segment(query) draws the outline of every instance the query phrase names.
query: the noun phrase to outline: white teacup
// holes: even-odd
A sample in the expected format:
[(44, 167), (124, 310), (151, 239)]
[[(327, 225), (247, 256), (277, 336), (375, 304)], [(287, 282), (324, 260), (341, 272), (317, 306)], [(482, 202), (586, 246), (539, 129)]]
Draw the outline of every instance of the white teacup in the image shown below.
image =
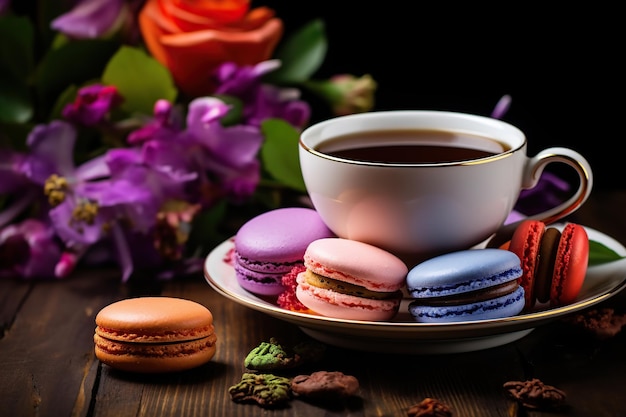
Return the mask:
[[(585, 202), (591, 192), (593, 181), (591, 168), (583, 156), (571, 149), (560, 147), (546, 148), (533, 157), (526, 156), (527, 140), (523, 132), (511, 124), (492, 118), (455, 112), (410, 110), (372, 112), (333, 118), (311, 126), (301, 133), (299, 148), (300, 164), (307, 191), (315, 208), (329, 228), (340, 237), (366, 242), (388, 250), (411, 262), (419, 261), (438, 254), (474, 247), (487, 239), (500, 229), (511, 212), (522, 190), (534, 187), (547, 164), (554, 162), (567, 164), (579, 173), (579, 187), (572, 197), (558, 206), (531, 217), (551, 223), (571, 214)], [(370, 147), (375, 150), (357, 150)]]

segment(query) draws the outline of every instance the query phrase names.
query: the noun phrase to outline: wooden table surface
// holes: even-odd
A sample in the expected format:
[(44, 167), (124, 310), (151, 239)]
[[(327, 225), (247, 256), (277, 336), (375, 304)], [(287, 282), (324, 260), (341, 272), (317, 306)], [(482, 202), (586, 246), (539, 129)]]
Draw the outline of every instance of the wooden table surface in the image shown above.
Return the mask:
[[(80, 270), (66, 280), (33, 282), (10, 280), (0, 282), (0, 416), (14, 417), (35, 416), (134, 416), (406, 416), (408, 408), (430, 396), (448, 405), (456, 416), (626, 416), (626, 330), (607, 340), (599, 340), (589, 335), (574, 331), (560, 319), (540, 326), (524, 337), (506, 345), (473, 352), (438, 355), (407, 355), (372, 353), (328, 346), (324, 359), (315, 365), (318, 370), (335, 370), (356, 376), (361, 383), (358, 398), (330, 407), (293, 399), (286, 408), (268, 410), (253, 404), (238, 404), (231, 400), (227, 389), (240, 381), (244, 369), (243, 360), (250, 350), (273, 337), (286, 344), (309, 340), (299, 328), (236, 303), (216, 293), (201, 275), (166, 282), (122, 283), (117, 270)], [(99, 363), (93, 352), (94, 317), (103, 306), (123, 298), (155, 294), (187, 298), (201, 303), (213, 311), (218, 339), (217, 353), (209, 364), (189, 371), (166, 375), (138, 375), (121, 373)], [(626, 191), (594, 191), (589, 201), (568, 219), (589, 226), (626, 244)], [(524, 381), (534, 378), (566, 392), (566, 407), (558, 413), (527, 410), (505, 396), (502, 384), (511, 380)], [(611, 307), (618, 313), (626, 313), (626, 290), (593, 308)]]

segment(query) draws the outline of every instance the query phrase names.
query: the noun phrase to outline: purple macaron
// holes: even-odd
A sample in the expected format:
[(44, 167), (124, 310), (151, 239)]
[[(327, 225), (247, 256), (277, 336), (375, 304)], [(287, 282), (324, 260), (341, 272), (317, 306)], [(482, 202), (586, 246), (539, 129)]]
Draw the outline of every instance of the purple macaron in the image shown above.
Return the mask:
[(323, 238), (334, 237), (333, 233), (324, 223), (316, 211), (309, 208), (292, 207), (272, 210), (255, 217), (246, 222), (238, 231), (235, 237), (235, 271), (239, 286), (252, 293), (264, 296), (275, 296), (286, 290), (282, 283), (282, 276), (291, 270), (294, 266), (303, 264), (303, 258), (307, 247), (312, 241)]

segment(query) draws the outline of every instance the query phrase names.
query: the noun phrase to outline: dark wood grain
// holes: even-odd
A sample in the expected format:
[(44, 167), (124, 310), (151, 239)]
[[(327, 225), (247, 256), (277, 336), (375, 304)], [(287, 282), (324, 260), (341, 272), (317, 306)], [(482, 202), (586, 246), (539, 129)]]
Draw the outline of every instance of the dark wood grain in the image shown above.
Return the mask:
[(18, 299), (26, 293), (0, 344), (0, 368), (2, 372), (0, 387), (2, 394), (2, 413), (8, 416), (53, 416), (86, 415), (94, 382), (94, 366), (93, 344), (94, 316), (101, 307), (124, 295), (112, 277), (101, 273), (91, 272), (85, 276), (76, 276), (63, 282), (50, 281), (3, 284), (3, 299)]
[[(596, 416), (619, 417), (626, 415), (626, 404), (622, 399), (626, 383), (626, 334), (622, 332), (608, 340), (597, 340), (559, 321), (543, 325), (516, 342), (483, 351), (440, 355), (394, 355), (355, 351), (329, 346), (322, 362), (309, 365), (302, 373), (318, 370), (336, 370), (356, 376), (361, 384), (358, 397), (331, 407), (293, 399), (285, 409), (265, 410), (253, 404), (237, 404), (231, 401), (227, 389), (239, 381), (244, 371), (243, 360), (251, 349), (274, 336), (288, 346), (309, 338), (299, 328), (242, 306), (216, 293), (200, 275), (163, 282), (148, 281), (122, 284), (117, 270), (78, 270), (73, 276), (61, 281), (0, 281), (0, 318), (3, 331), (0, 341), (0, 416), (109, 416), (113, 417), (198, 416), (287, 416), (318, 417), (341, 416), (405, 416), (409, 407), (427, 397), (437, 398), (451, 407), (455, 416), (549, 417), (555, 413), (524, 410), (506, 397), (502, 386), (506, 381), (538, 378), (567, 392), (567, 407), (557, 415), (580, 417)], [(213, 312), (218, 340), (217, 353), (210, 363), (193, 370), (169, 375), (136, 375), (116, 371), (99, 363), (93, 353), (94, 318), (99, 309), (112, 302), (129, 296), (159, 294), (190, 299), (205, 305)], [(622, 214), (626, 208), (626, 192), (611, 191), (594, 195), (570, 220), (584, 224), (626, 243), (626, 221)], [(626, 295), (622, 292), (602, 304), (622, 313), (626, 311)]]

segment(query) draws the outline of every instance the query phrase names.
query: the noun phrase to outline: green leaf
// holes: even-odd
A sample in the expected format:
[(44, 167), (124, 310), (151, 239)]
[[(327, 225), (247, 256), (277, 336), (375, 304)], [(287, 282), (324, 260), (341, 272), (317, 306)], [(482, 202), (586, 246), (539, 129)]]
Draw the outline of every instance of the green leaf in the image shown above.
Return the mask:
[(38, 69), (36, 83), (41, 100), (42, 107), (47, 113), (57, 100), (58, 96), (70, 86), (79, 86), (87, 82), (100, 79), (102, 70), (116, 50), (118, 46), (115, 42), (100, 40), (79, 40), (66, 43), (55, 49), (51, 49), (43, 59)]
[(589, 243), (589, 254), (588, 265), (591, 266), (605, 263), (625, 258), (606, 246), (596, 241), (590, 240)]
[(26, 81), (31, 74), (34, 68), (34, 33), (32, 23), (24, 17), (5, 16), (0, 18), (0, 67), (6, 73), (10, 74), (16, 79)]
[(322, 64), (325, 58), (328, 46), (325, 31), (325, 27), (323, 21), (316, 19), (303, 27), (280, 45), (275, 54), (275, 58), (281, 60), (282, 64), (280, 68), (265, 77), (268, 82), (279, 84), (290, 84), (299, 83), (308, 80), (319, 68)]
[(286, 186), (302, 192), (306, 191), (300, 168), (300, 164), (298, 152), (299, 133), (294, 127), (284, 120), (278, 119), (268, 119), (262, 123), (262, 129), (265, 139), (264, 143), (261, 149), (261, 158), (263, 166), (272, 177)]
[(125, 98), (121, 108), (130, 113), (137, 112), (152, 115), (154, 103), (161, 98), (173, 102), (177, 96), (177, 91), (172, 77), (167, 68), (138, 48), (122, 46), (108, 63), (102, 76), (103, 82), (108, 85), (115, 85), (120, 93)]
[(24, 123), (32, 118), (34, 111), (30, 88), (28, 81), (34, 68), (34, 33), (32, 23), (27, 18), (11, 16), (0, 17), (0, 122), (9, 123)]
[(0, 68), (0, 122), (7, 123), (24, 123), (28, 121), (32, 118), (34, 111), (30, 91), (27, 85), (10, 75), (5, 75)]

